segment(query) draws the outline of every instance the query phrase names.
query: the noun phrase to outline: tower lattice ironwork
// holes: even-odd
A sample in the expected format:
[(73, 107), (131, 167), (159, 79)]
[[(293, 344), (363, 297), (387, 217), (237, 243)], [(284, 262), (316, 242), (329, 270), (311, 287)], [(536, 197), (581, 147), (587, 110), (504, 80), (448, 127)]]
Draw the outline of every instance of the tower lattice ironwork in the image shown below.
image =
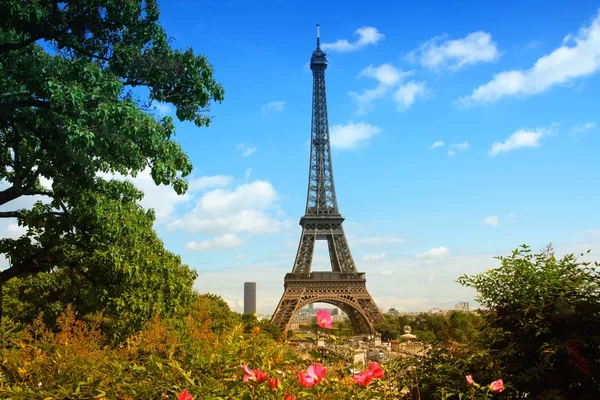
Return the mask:
[[(357, 271), (342, 225), (344, 218), (339, 212), (334, 183), (328, 121), (325, 82), (325, 71), (327, 67), (326, 55), (320, 48), (319, 26), (317, 24), (317, 46), (311, 57), (310, 67), (313, 73), (312, 120), (311, 131), (310, 162), (307, 199), (305, 214), (300, 220), (302, 233), (292, 272), (285, 275), (284, 283), (284, 293), (272, 318), (272, 322), (285, 332), (290, 321), (294, 314), (303, 307), (313, 302), (325, 302), (338, 307), (347, 314), (355, 330), (361, 333), (373, 332), (375, 324), (383, 320), (383, 316), (367, 290), (365, 274)], [(327, 240), (332, 271), (310, 272), (316, 240)]]

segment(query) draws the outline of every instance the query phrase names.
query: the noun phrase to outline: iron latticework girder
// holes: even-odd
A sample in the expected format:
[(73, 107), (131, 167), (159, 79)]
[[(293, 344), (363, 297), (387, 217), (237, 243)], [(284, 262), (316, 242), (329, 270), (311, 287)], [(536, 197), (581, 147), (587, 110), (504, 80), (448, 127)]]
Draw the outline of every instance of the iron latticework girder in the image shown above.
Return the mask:
[(383, 321), (383, 317), (367, 290), (365, 284), (364, 274), (341, 274), (324, 279), (320, 275), (323, 273), (297, 274), (291, 273), (286, 277), (284, 294), (281, 299), (271, 322), (275, 324), (285, 333), (292, 317), (302, 308), (311, 303), (320, 302), (328, 303), (338, 307), (347, 314), (356, 333), (372, 333), (376, 324)]
[(327, 65), (325, 53), (318, 47), (313, 53), (310, 66), (313, 73), (313, 85), (312, 108), (310, 166), (307, 198), (306, 215), (339, 215), (334, 183), (331, 154), (327, 109), (325, 78), (325, 72)]
[[(326, 54), (320, 49), (319, 38), (317, 34), (317, 48), (312, 54), (310, 66), (313, 73), (313, 88), (310, 161), (306, 212), (300, 221), (302, 233), (292, 272), (286, 275), (284, 293), (272, 318), (272, 322), (285, 332), (291, 319), (296, 312), (308, 304), (316, 302), (326, 302), (338, 307), (347, 314), (355, 330), (361, 333), (373, 332), (375, 324), (383, 320), (383, 316), (367, 290), (364, 274), (357, 271), (342, 225), (344, 219), (339, 213), (334, 184), (328, 123), (325, 81), (325, 71), (327, 67)], [(312, 262), (316, 240), (327, 240), (332, 272), (311, 272)]]

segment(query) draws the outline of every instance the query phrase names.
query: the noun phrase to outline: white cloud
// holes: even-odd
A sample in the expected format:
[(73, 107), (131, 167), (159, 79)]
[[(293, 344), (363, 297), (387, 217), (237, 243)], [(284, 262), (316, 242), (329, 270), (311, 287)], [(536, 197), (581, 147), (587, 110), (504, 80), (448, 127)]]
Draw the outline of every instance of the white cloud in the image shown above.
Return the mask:
[(175, 210), (177, 205), (188, 201), (192, 198), (189, 193), (182, 195), (178, 195), (171, 186), (161, 185), (156, 185), (151, 176), (151, 169), (147, 167), (135, 177), (129, 176), (124, 176), (119, 173), (112, 174), (104, 173), (100, 173), (97, 175), (106, 180), (114, 179), (123, 181), (126, 180), (131, 182), (145, 194), (140, 203), (141, 206), (147, 209), (151, 208), (155, 211), (157, 222), (163, 222), (169, 219)]
[(383, 236), (361, 237), (352, 237), (351, 235), (348, 239), (352, 247), (356, 246), (365, 245), (375, 245), (398, 244), (407, 244), (408, 240), (400, 237), (394, 236)]
[(194, 251), (205, 251), (224, 250), (236, 248), (244, 244), (244, 240), (240, 238), (233, 234), (223, 234), (223, 235), (215, 237), (211, 240), (206, 240), (199, 242), (190, 242), (185, 245), (186, 249)]
[(264, 113), (271, 112), (280, 112), (284, 111), (285, 106), (286, 102), (284, 101), (272, 101), (262, 106), (262, 109)]
[(195, 233), (199, 232), (213, 234), (219, 234), (245, 232), (252, 234), (258, 234), (275, 233), (281, 230), (284, 223), (270, 216), (268, 211), (274, 207), (275, 203), (279, 197), (271, 184), (266, 181), (258, 180), (235, 187), (234, 190), (218, 188), (204, 194), (197, 202), (195, 209), (184, 216), (168, 224), (168, 230), (183, 230), (189, 233)]
[(592, 75), (600, 69), (600, 11), (591, 24), (580, 29), (576, 35), (569, 34), (563, 41), (562, 45), (549, 54), (539, 58), (529, 70), (511, 70), (496, 74), (492, 80), (478, 87), (469, 95), (464, 97), (459, 100), (462, 104), (468, 106), (474, 103), (486, 103), (493, 102), (505, 97), (514, 96), (528, 96), (541, 93), (556, 85), (568, 83), (576, 79)]
[(596, 124), (593, 122), (587, 122), (585, 123), (579, 124), (574, 126), (570, 128), (569, 133), (569, 135), (578, 139), (587, 136), (590, 130), (592, 130), (596, 128)]
[(250, 177), (252, 170), (252, 168), (247, 168), (245, 172), (245, 180), (247, 181)]
[(243, 260), (247, 258), (247, 255), (243, 254), (239, 254), (231, 258), (235, 261)]
[(263, 211), (253, 210), (241, 210), (230, 214), (222, 215), (195, 213), (174, 221), (168, 225), (168, 230), (183, 230), (189, 233), (195, 233), (199, 232), (206, 233), (215, 233), (213, 234), (232, 232), (247, 232), (251, 234), (270, 234), (279, 232), (282, 228), (283, 223), (275, 219)]
[(242, 143), (235, 147), (242, 152), (242, 156), (245, 157), (249, 156), (253, 154), (257, 151), (257, 148), (249, 145)]
[(362, 122), (355, 123), (350, 122), (345, 125), (333, 125), (330, 129), (330, 135), (331, 145), (333, 148), (344, 149), (351, 149), (363, 146), (367, 144), (370, 138), (378, 134), (381, 130), (379, 127)]
[[(365, 68), (359, 73), (358, 77), (369, 77), (378, 80), (378, 85), (374, 88), (365, 89), (361, 94), (353, 91), (349, 93), (358, 105), (358, 114), (362, 114), (372, 107), (374, 102), (385, 97), (399, 84), (407, 77), (413, 74), (413, 71), (405, 71), (396, 68), (390, 64), (385, 63), (379, 66), (370, 65)], [(401, 95), (405, 96), (401, 99), (406, 99), (410, 106), (414, 100), (409, 98), (411, 89), (414, 90), (415, 81), (408, 84), (397, 89), (402, 91)], [(424, 90), (424, 83), (419, 82), (418, 84), (423, 86)]]
[(467, 150), (470, 146), (468, 142), (466, 141), (464, 142), (455, 144), (451, 144), (447, 154), (450, 156), (452, 156), (456, 155), (456, 151), (455, 150), (459, 151), (463, 151)]
[(415, 256), (415, 258), (420, 259), (437, 259), (446, 257), (449, 253), (449, 249), (446, 247), (439, 247), (435, 248), (432, 248), (424, 252), (418, 253)]
[(216, 189), (206, 193), (198, 202), (198, 208), (213, 213), (225, 213), (245, 208), (252, 209), (266, 209), (279, 197), (270, 182), (258, 180), (253, 182), (244, 184), (239, 186), (233, 191), (226, 189)]
[(483, 221), (484, 223), (485, 224), (493, 227), (497, 227), (499, 224), (499, 220), (498, 216), (488, 216), (490, 217), (485, 217)]
[(515, 132), (503, 142), (494, 142), (491, 147), (488, 153), (491, 157), (493, 157), (500, 153), (507, 152), (520, 148), (527, 147), (539, 147), (541, 138), (552, 133), (548, 128), (538, 128), (530, 130), (522, 128)]
[(429, 147), (432, 149), (442, 147), (446, 144), (443, 141), (439, 140), (435, 142)]
[(372, 105), (375, 101), (381, 99), (385, 97), (389, 91), (385, 85), (380, 84), (376, 88), (366, 89), (361, 93), (353, 92), (349, 92), (349, 94), (354, 100), (358, 105), (358, 109), (357, 114), (362, 114), (366, 112)]
[(229, 186), (233, 181), (233, 177), (224, 175), (215, 175), (213, 176), (206, 176), (196, 179), (190, 180), (188, 187), (191, 192), (197, 191), (201, 191), (207, 189), (217, 187), (222, 187)]
[(424, 43), (417, 49), (407, 55), (407, 58), (412, 61), (419, 61), (423, 67), (436, 70), (443, 68), (447, 68), (457, 70), (472, 64), (491, 62), (497, 60), (500, 55), (494, 42), (490, 34), (482, 31), (478, 31), (469, 34), (464, 38), (452, 40), (445, 40), (448, 35), (442, 35), (434, 38)]
[[(510, 254), (512, 246), (489, 253), (461, 254), (452, 254), (440, 259), (416, 258), (411, 255), (401, 255), (388, 253), (385, 259), (359, 263), (359, 270), (366, 273), (368, 289), (378, 306), (386, 310), (392, 307), (404, 311), (426, 311), (432, 307), (453, 308), (458, 301), (469, 301), (472, 307), (476, 307), (474, 290), (460, 286), (455, 280), (464, 274), (471, 275), (499, 267), (501, 263), (493, 256)], [(290, 272), (294, 254), (289, 253), (285, 260), (271, 264), (260, 262), (226, 269), (199, 268), (200, 277), (193, 287), (201, 293), (211, 292), (221, 296), (237, 311), (243, 311), (243, 287), (247, 277), (248, 271), (252, 271), (252, 278), (257, 284), (257, 291), (261, 294), (257, 299), (257, 312), (265, 314), (273, 313), (283, 293), (283, 280), (286, 273)], [(557, 257), (569, 251), (577, 253), (592, 249), (592, 257), (586, 255), (585, 260), (597, 259), (600, 252), (600, 230), (586, 232), (582, 237), (556, 248)], [(528, 242), (536, 250), (542, 248), (545, 242)]]
[(380, 252), (382, 253), (367, 254), (361, 257), (362, 260), (365, 261), (375, 261), (382, 260), (386, 258), (386, 253), (384, 252)]
[(466, 141), (464, 142), (450, 145), (450, 147), (463, 151), (468, 149), (470, 146), (468, 142)]
[[(27, 232), (26, 228), (18, 225), (18, 223), (14, 222), (16, 223), (11, 223), (7, 224), (7, 225), (3, 232), (0, 233), (0, 238), (6, 238), (17, 239), (22, 236)], [(12, 217), (10, 220), (13, 221)], [(3, 221), (1, 222), (5, 222), (7, 221)]]
[(171, 105), (164, 103), (155, 103), (155, 108), (157, 112), (160, 116), (166, 116), (172, 113), (173, 109)]
[(393, 95), (393, 100), (397, 103), (399, 111), (403, 111), (410, 107), (414, 103), (417, 98), (422, 98), (426, 95), (426, 91), (425, 82), (410, 81), (403, 85), (398, 88)]
[(406, 72), (398, 69), (390, 64), (386, 63), (374, 68), (372, 64), (365, 68), (359, 73), (359, 77), (369, 77), (377, 79), (380, 83), (387, 86), (396, 84), (406, 77), (412, 74), (412, 72)]
[(350, 42), (345, 39), (340, 39), (333, 43), (322, 43), (321, 48), (325, 51), (350, 52), (359, 50), (368, 45), (372, 44), (376, 44), (386, 37), (375, 28), (366, 26), (358, 29), (354, 33), (360, 36), (356, 41)]
[(505, 221), (509, 222), (513, 222), (516, 218), (516, 216), (513, 212), (509, 213), (504, 217)]

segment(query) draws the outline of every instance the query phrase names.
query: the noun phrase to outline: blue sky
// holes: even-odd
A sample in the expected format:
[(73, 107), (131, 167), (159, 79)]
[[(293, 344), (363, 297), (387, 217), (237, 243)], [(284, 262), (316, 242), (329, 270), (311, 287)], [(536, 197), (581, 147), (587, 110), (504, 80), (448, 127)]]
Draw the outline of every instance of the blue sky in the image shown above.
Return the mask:
[[(167, 188), (154, 186), (144, 173), (133, 181), (148, 193), (143, 205), (155, 208), (160, 218), (155, 225), (166, 246), (199, 272), (196, 289), (221, 295), (237, 310), (242, 310), (243, 281), (257, 281), (258, 312), (272, 313), (283, 291), (283, 277), (292, 267), (300, 233), (298, 222), (304, 211), (308, 174), (312, 76), (307, 64), (315, 45), (315, 24), (321, 24), (321, 39), (329, 61), (326, 77), (335, 182), (340, 210), (346, 218), (345, 227), (358, 269), (367, 273), (367, 286), (380, 307), (416, 311), (473, 300), (474, 293), (454, 283), (461, 274), (481, 272), (499, 263), (492, 258), (525, 243), (537, 250), (552, 241), (559, 252), (600, 251), (600, 220), (598, 205), (600, 166), (596, 158), (600, 145), (597, 95), (600, 91), (600, 1), (455, 2), (437, 1), (403, 2), (304, 2), (293, 5), (289, 2), (193, 1), (161, 2), (161, 21), (177, 46), (205, 54), (214, 66), (215, 76), (225, 87), (225, 102), (212, 106), (213, 123), (208, 129), (177, 123), (177, 137), (195, 164), (188, 194), (180, 198)], [(325, 245), (318, 247), (314, 269), (329, 269)], [(159, 104), (157, 114), (172, 115), (171, 107)]]

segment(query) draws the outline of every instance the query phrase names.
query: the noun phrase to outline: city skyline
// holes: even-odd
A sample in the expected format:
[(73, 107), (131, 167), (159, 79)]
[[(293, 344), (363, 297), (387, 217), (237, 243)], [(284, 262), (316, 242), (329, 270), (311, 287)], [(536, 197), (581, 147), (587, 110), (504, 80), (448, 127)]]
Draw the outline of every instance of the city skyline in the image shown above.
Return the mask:
[[(225, 90), (225, 102), (212, 106), (213, 123), (205, 130), (177, 122), (177, 137), (194, 164), (188, 194), (178, 197), (170, 187), (156, 187), (146, 172), (132, 180), (147, 195), (141, 204), (157, 211), (156, 229), (168, 249), (180, 255), (185, 263), (200, 272), (194, 288), (222, 296), (236, 311), (243, 311), (243, 283), (256, 281), (257, 313), (272, 314), (283, 292), (283, 278), (292, 268), (301, 230), (298, 222), (305, 209), (308, 174), (312, 78), (308, 65), (315, 43), (315, 24), (321, 24), (321, 41), (329, 62), (326, 77), (334, 172), (339, 205), (351, 250), (359, 271), (367, 273), (367, 288), (380, 308), (419, 312), (467, 301), (474, 306), (474, 293), (455, 282), (460, 275), (482, 272), (500, 264), (493, 256), (504, 255), (525, 242), (538, 250), (553, 241), (558, 254), (592, 250), (592, 258), (600, 259), (600, 217), (597, 212), (596, 153), (600, 146), (596, 95), (600, 90), (600, 11), (598, 2), (534, 1), (515, 5), (427, 2), (411, 4), (382, 3), (379, 9), (352, 0), (342, 7), (314, 2), (305, 3), (301, 12), (293, 12), (290, 5), (274, 3), (162, 2), (161, 21), (178, 48), (192, 47), (207, 56)], [(312, 270), (329, 270), (325, 243), (318, 243)], [(0, 236), (18, 236), (22, 230), (12, 221), (0, 221)], [(172, 105), (156, 104), (155, 114), (175, 116)]]

